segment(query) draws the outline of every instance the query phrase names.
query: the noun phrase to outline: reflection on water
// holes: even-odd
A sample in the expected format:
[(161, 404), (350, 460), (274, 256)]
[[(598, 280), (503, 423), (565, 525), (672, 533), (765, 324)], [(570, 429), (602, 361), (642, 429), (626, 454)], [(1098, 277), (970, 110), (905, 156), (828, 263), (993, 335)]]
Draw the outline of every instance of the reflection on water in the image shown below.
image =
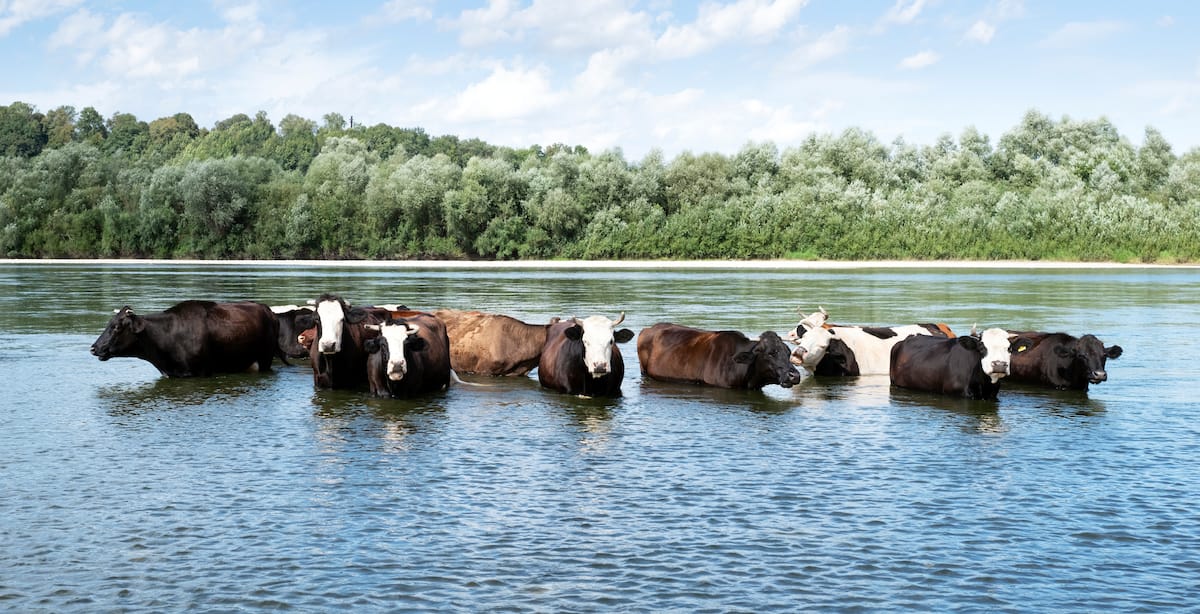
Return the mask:
[[(973, 271), (969, 270), (751, 271), (446, 271), (391, 265), (374, 269), (85, 265), (64, 267), (0, 266), (0, 334), (8, 350), (0, 358), (7, 394), (0, 422), (0, 602), (12, 611), (301, 610), (782, 611), (803, 610), (1154, 611), (1193, 608), (1200, 557), (1199, 407), (1192, 397), (1200, 356), (1192, 333), (1200, 323), (1200, 277), (1193, 271)], [(86, 351), (116, 306), (161, 309), (185, 298), (256, 299), (275, 304), (299, 302), (327, 290), (360, 303), (403, 302), (415, 307), (482, 308), (537, 321), (561, 315), (626, 312), (633, 331), (660, 321), (755, 334), (794, 327), (796, 304), (826, 307), (837, 322), (884, 324), (937, 320), (965, 330), (974, 322), (1095, 334), (1127, 351), (1109, 365), (1110, 380), (1085, 395), (1004, 384), (997, 402), (969, 401), (892, 388), (887, 377), (808, 378), (792, 389), (728, 390), (643, 380), (630, 344), (623, 398), (583, 399), (542, 390), (535, 377), (478, 379), (420, 399), (376, 399), (361, 391), (315, 391), (307, 365), (206, 379), (165, 379), (140, 360), (98, 361)]]

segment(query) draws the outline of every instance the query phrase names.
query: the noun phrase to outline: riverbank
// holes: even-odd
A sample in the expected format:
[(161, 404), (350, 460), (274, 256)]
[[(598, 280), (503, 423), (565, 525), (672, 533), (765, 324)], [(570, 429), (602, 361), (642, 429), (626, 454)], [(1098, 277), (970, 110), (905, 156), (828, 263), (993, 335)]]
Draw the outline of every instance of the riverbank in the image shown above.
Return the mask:
[(1067, 268), (1088, 269), (1198, 269), (1200, 264), (1162, 264), (1054, 261), (940, 261), (900, 260), (891, 261), (767, 260), (516, 260), (275, 260), (121, 259), (0, 259), (0, 265), (142, 265), (294, 267), (303, 266), (338, 268), (401, 268), (555, 270), (586, 269), (692, 270), (829, 270), (884, 269), (1057, 269)]

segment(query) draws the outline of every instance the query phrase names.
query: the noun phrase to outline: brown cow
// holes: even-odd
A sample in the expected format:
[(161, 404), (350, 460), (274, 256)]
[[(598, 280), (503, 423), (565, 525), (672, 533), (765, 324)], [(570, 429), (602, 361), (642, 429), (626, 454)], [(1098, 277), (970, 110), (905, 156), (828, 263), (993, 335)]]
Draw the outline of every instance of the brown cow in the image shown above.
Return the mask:
[(547, 325), (528, 324), (507, 315), (447, 309), (441, 309), (432, 313), (445, 324), (450, 341), (450, 358), (453, 369), (459, 373), (495, 376), (520, 376), (528, 373), (537, 367), (550, 325), (559, 321), (553, 317)]
[(801, 374), (789, 363), (789, 348), (775, 332), (764, 331), (757, 340), (751, 340), (741, 333), (734, 331), (707, 331), (669, 323), (659, 323), (643, 330), (638, 337), (637, 350), (642, 371), (648, 377), (659, 380), (703, 384), (726, 388), (759, 389), (769, 384), (778, 384), (787, 389), (800, 382)]
[(632, 330), (615, 328), (626, 318), (623, 312), (615, 322), (603, 316), (592, 316), (581, 320), (576, 318), (551, 325), (539, 362), (538, 375), (540, 384), (544, 387), (571, 394), (592, 397), (617, 397), (621, 395), (621, 385), (624, 374), (624, 364), (618, 344), (627, 342), (635, 336)]
[(432, 314), (405, 310), (391, 312), (390, 318), (380, 325), (367, 325), (366, 329), (380, 332), (379, 336), (367, 340), (364, 346), (369, 355), (367, 360), (368, 382), (372, 395), (382, 397), (406, 398), (446, 389), (451, 381), (450, 343), (444, 323)]

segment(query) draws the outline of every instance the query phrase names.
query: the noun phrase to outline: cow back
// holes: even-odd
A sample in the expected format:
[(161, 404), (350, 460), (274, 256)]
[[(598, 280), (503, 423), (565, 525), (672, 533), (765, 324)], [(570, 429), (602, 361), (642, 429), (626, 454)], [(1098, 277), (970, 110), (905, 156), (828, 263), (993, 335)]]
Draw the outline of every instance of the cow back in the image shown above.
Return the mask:
[(445, 323), (450, 342), (450, 358), (452, 367), (456, 372), (494, 376), (517, 376), (526, 374), (537, 366), (546, 339), (549, 326), (528, 324), (510, 316), (473, 311), (447, 310), (433, 311), (435, 316)]
[(743, 333), (732, 331), (707, 331), (670, 323), (658, 323), (638, 333), (637, 350), (642, 373), (656, 380), (702, 384), (730, 388), (746, 387), (750, 377), (750, 365), (735, 362), (734, 357), (737, 353), (750, 350), (753, 344)]
[(995, 400), (1000, 386), (993, 383), (984, 372), (980, 360), (983, 354), (965, 348), (959, 338), (952, 339), (922, 335), (914, 335), (899, 342), (892, 348), (890, 374), (891, 384), (901, 387), (953, 396), (963, 396), (968, 398)]

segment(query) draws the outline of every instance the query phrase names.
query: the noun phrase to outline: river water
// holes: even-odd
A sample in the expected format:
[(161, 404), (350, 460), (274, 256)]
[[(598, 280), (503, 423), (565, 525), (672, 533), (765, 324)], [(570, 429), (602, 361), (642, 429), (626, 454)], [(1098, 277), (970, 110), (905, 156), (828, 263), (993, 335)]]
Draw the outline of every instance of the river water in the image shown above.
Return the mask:
[[(795, 610), (1152, 611), (1200, 607), (1200, 350), (1200, 273), (1193, 269), (1148, 269), (547, 270), (195, 265), (0, 265), (0, 377), (6, 388), (0, 400), (0, 611), (330, 610), (756, 612)], [(797, 322), (796, 308), (825, 307), (837, 323), (887, 324), (940, 320), (961, 331), (973, 325), (1093, 333), (1125, 354), (1109, 364), (1109, 381), (1084, 394), (1004, 386), (998, 402), (972, 402), (892, 389), (885, 378), (808, 379), (794, 389), (737, 392), (642, 381), (632, 342), (623, 347), (628, 369), (621, 400), (586, 400), (540, 390), (535, 377), (489, 381), (412, 401), (369, 399), (363, 392), (314, 392), (307, 365), (200, 380), (167, 379), (135, 358), (98, 362), (87, 350), (116, 307), (152, 312), (188, 298), (296, 303), (329, 291), (360, 304), (400, 302), (416, 308), (477, 308), (541, 322), (552, 316), (625, 313), (633, 331), (663, 320), (706, 328), (785, 332)]]

